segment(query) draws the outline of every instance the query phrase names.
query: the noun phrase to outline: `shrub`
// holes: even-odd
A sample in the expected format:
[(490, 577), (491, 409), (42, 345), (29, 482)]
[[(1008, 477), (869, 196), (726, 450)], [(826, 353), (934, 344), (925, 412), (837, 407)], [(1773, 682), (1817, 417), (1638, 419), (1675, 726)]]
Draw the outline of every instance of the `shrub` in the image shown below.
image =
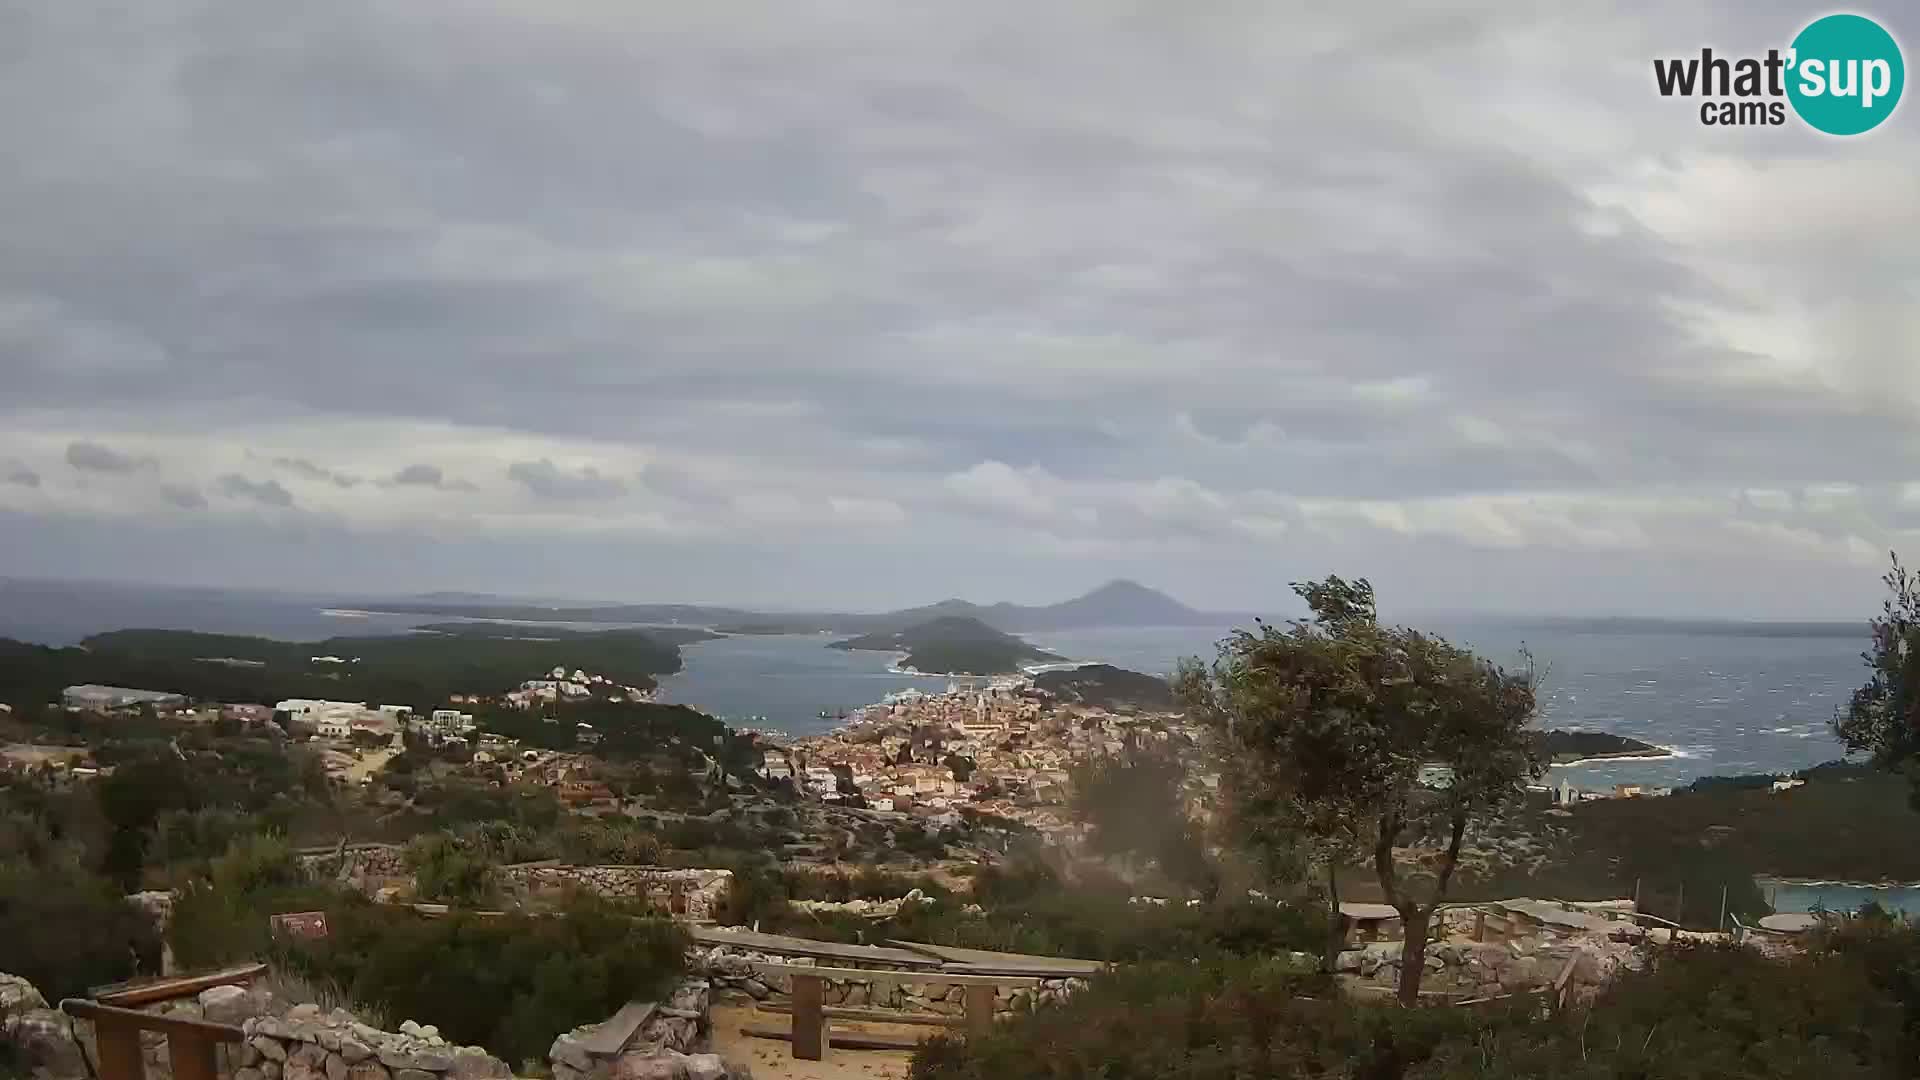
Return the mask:
[(90, 986), (123, 980), (138, 970), (157, 970), (161, 944), (156, 928), (146, 915), (128, 903), (113, 882), (71, 866), (30, 867), (16, 863), (0, 867), (0, 970), (29, 979), (51, 1002), (67, 996), (85, 996)]
[(424, 920), (407, 911), (347, 900), (330, 912), (330, 937), (319, 941), (289, 943), (282, 962), (308, 977), (340, 986), (351, 999), (370, 1003), (391, 1017), (435, 1024), (450, 1041), (482, 1044), (509, 1062), (542, 1061), (553, 1037), (575, 1026), (605, 1019), (628, 1001), (656, 996), (683, 970), (686, 935), (669, 921), (639, 917), (627, 909), (588, 897), (574, 897), (557, 917), (452, 915), (444, 919)]
[(422, 898), (445, 903), (469, 907), (480, 906), (494, 899), (498, 893), (493, 864), (483, 852), (467, 847), (452, 837), (442, 834), (421, 836), (407, 846), (406, 859), (415, 876), (416, 893)]

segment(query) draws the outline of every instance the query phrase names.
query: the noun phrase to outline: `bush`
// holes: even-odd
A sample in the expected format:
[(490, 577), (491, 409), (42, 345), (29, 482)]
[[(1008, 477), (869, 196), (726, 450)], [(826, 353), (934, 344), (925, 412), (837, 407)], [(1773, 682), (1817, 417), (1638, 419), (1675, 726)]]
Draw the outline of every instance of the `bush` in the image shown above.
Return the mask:
[(450, 1041), (481, 1044), (511, 1063), (543, 1061), (553, 1037), (573, 1027), (604, 1019), (627, 1002), (658, 996), (684, 968), (685, 933), (669, 921), (638, 917), (628, 910), (590, 897), (575, 897), (555, 917), (454, 915), (438, 920), (422, 920), (409, 912), (349, 899), (330, 911), (330, 937), (321, 941), (288, 943), (282, 962), (310, 978), (338, 985), (353, 1000), (367, 1002), (394, 1018), (436, 1024)]
[(0, 866), (0, 970), (27, 978), (52, 1002), (68, 996), (86, 996), (90, 986), (123, 980), (139, 970), (158, 971), (161, 941), (156, 928), (144, 913), (128, 903), (112, 882), (74, 867), (30, 867), (17, 863)]
[(1885, 920), (1860, 920), (1792, 960), (1770, 960), (1748, 950), (1704, 946), (1661, 955), (1653, 970), (1617, 980), (1589, 1009), (1551, 1018), (1514, 1009), (1350, 1005), (1315, 988), (1314, 976), (1288, 976), (1254, 959), (1148, 964), (1104, 976), (1069, 1001), (998, 1025), (988, 1037), (961, 1042), (938, 1038), (916, 1053), (913, 1080), (1223, 1080), (1230, 1077), (1363, 1077), (1379, 1080), (1486, 1080), (1505, 1078), (1684, 1080), (1760, 1077), (1782, 1080), (1864, 1080), (1913, 1076), (1920, 1005), (1920, 931)]
[(498, 893), (493, 864), (483, 852), (464, 845), (454, 838), (443, 834), (421, 836), (407, 846), (406, 861), (414, 873), (417, 894), (424, 899), (471, 908), (481, 906), (495, 899)]

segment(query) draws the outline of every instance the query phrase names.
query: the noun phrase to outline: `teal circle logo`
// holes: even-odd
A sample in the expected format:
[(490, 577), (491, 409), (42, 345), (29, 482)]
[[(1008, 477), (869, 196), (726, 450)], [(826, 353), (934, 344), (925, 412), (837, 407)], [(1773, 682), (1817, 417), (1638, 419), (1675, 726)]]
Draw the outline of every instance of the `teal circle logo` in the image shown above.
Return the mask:
[(1811, 22), (1793, 39), (1787, 95), (1796, 113), (1811, 127), (1830, 135), (1857, 135), (1877, 127), (1895, 110), (1904, 88), (1904, 64), (1901, 51), (1893, 36), (1872, 19), (1853, 14), (1832, 14)]

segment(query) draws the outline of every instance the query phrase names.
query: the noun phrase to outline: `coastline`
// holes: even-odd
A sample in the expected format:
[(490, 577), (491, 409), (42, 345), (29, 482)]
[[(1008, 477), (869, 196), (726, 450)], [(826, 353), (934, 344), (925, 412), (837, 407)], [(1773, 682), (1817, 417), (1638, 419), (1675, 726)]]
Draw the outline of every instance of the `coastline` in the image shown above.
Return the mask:
[(1580, 757), (1563, 761), (1556, 760), (1549, 763), (1548, 768), (1560, 768), (1603, 763), (1664, 761), (1686, 757), (1673, 749), (1664, 747), (1655, 747), (1656, 752), (1638, 751), (1620, 751)]

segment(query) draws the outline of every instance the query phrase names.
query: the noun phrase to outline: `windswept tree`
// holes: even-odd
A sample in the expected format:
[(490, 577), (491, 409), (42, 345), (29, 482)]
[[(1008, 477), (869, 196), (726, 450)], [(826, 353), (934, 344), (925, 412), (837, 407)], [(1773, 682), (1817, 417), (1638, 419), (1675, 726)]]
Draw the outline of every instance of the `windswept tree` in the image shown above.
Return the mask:
[[(1532, 671), (1509, 673), (1438, 636), (1379, 623), (1370, 583), (1331, 578), (1293, 586), (1311, 608), (1312, 618), (1240, 631), (1222, 643), (1211, 669), (1190, 661), (1182, 670), (1179, 689), (1193, 714), (1209, 727), (1221, 763), (1227, 815), (1244, 841), (1284, 855), (1306, 854), (1328, 877), (1330, 940), (1338, 925), (1338, 870), (1354, 861), (1369, 861), (1387, 902), (1399, 912), (1405, 931), (1398, 990), (1402, 1002), (1417, 1001), (1432, 914), (1444, 900), (1470, 826), (1523, 793), (1525, 782), (1540, 772), (1526, 733), (1535, 712)], [(1442, 848), (1427, 887), (1403, 875), (1397, 850), (1416, 845)]]
[(1911, 799), (1920, 810), (1920, 773), (1913, 767), (1920, 758), (1920, 577), (1905, 569), (1893, 553), (1891, 569), (1882, 577), (1889, 594), (1883, 602), (1882, 613), (1870, 622), (1870, 646), (1861, 656), (1872, 672), (1867, 682), (1853, 692), (1846, 707), (1835, 716), (1834, 733), (1850, 751), (1870, 754), (1875, 766), (1906, 774), (1915, 787)]

